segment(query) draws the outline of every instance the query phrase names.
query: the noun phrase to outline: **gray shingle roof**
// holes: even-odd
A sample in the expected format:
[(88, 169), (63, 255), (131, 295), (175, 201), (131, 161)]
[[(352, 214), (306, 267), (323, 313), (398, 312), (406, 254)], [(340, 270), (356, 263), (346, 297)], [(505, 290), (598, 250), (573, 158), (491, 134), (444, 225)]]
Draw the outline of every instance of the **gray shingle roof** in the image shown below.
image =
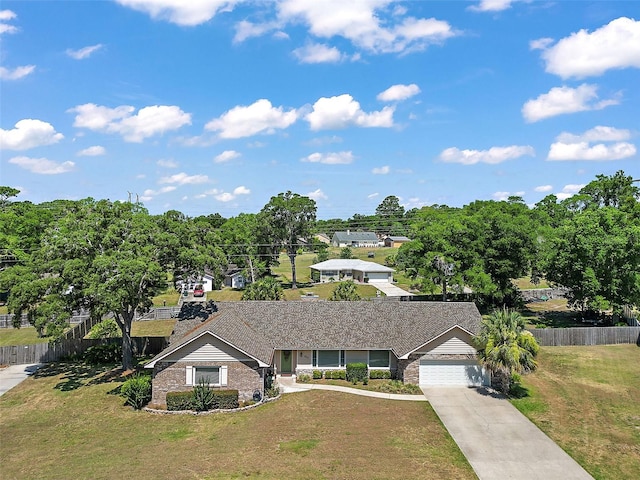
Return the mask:
[(335, 232), (332, 240), (340, 243), (363, 242), (378, 242), (378, 238), (376, 234), (372, 232), (351, 231), (347, 232)]
[(203, 324), (200, 319), (177, 321), (176, 330), (182, 332), (182, 338), (174, 342), (150, 362), (153, 363), (206, 331), (210, 332), (265, 364), (271, 364), (273, 351), (277, 349), (391, 349), (397, 357), (404, 357), (456, 325), (473, 334), (478, 333), (481, 317), (474, 303), (464, 302), (413, 302), (379, 301), (340, 302), (322, 301), (310, 302), (280, 301), (217, 302), (217, 311)]
[(365, 272), (379, 272), (392, 273), (396, 271), (389, 267), (373, 262), (369, 262), (358, 259), (330, 259), (310, 266), (311, 269), (319, 270), (323, 271), (328, 270), (355, 270)]

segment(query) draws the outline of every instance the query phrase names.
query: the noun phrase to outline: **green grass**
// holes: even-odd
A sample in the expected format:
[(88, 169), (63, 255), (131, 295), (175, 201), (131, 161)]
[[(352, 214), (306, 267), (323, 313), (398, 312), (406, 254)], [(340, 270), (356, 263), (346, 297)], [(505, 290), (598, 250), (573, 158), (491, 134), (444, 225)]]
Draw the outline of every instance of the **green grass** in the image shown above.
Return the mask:
[(149, 320), (133, 322), (131, 333), (133, 337), (166, 337), (170, 336), (175, 325), (176, 319), (168, 319), (166, 320)]
[(525, 277), (513, 280), (512, 279), (512, 283), (516, 285), (520, 289), (538, 289), (549, 288), (551, 287), (547, 281), (544, 278), (540, 279), (539, 283), (535, 284), (531, 282), (531, 278), (529, 276)]
[(21, 345), (27, 345), (39, 343), (45, 343), (49, 341), (49, 337), (38, 337), (37, 330), (33, 327), (23, 327), (19, 328), (0, 328), (0, 346)]
[(178, 305), (178, 302), (180, 297), (180, 293), (174, 289), (170, 288), (164, 293), (157, 296), (153, 298), (152, 303), (153, 301), (153, 306), (157, 307), (168, 306), (174, 306)]
[(539, 356), (539, 369), (533, 374), (523, 376), (522, 384), (529, 392), (529, 396), (511, 402), (565, 450), (593, 476), (597, 479), (640, 479), (640, 414), (638, 408), (640, 396), (640, 348), (634, 345), (614, 345), (609, 346), (561, 347), (542, 347)]
[(123, 380), (118, 371), (95, 368), (80, 364), (51, 364), (0, 397), (0, 436), (5, 439), (0, 456), (3, 478), (84, 478), (101, 479), (124, 478), (150, 479), (168, 475), (175, 480), (226, 478), (276, 479), (289, 478), (303, 479), (330, 478), (369, 479), (475, 479), (473, 471), (427, 402), (403, 402), (357, 396), (337, 392), (315, 391), (284, 395), (277, 401), (249, 410), (233, 414), (193, 415), (157, 415), (131, 410), (116, 393)]
[(581, 327), (586, 326), (580, 322), (578, 313), (569, 309), (565, 298), (556, 298), (542, 302), (532, 302), (526, 305), (524, 309), (520, 312), (529, 328), (556, 328)]
[[(301, 300), (303, 295), (310, 293), (318, 296), (319, 299), (329, 299), (337, 284), (324, 283), (307, 286), (309, 284), (299, 284), (299, 288), (295, 289), (288, 288), (284, 288), (283, 295), (284, 300)], [(226, 288), (222, 290), (207, 292), (207, 299), (215, 301), (240, 301), (242, 296), (242, 291)], [(362, 285), (358, 284), (356, 289), (362, 298), (371, 298), (376, 296), (377, 289), (370, 285)]]

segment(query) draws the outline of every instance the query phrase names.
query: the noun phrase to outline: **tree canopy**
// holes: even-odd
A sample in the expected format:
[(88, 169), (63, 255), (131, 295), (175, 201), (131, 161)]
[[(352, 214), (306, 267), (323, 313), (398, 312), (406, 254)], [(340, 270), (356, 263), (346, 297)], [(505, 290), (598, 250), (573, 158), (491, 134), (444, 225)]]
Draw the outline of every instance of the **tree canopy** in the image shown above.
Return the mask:
[(278, 250), (283, 247), (289, 257), (292, 271), (292, 288), (297, 288), (296, 281), (296, 271), (295, 260), (297, 253), (301, 246), (300, 241), (309, 237), (312, 231), (312, 227), (316, 220), (316, 204), (314, 200), (289, 191), (270, 198), (269, 204), (264, 206), (259, 215), (259, 221), (264, 241), (274, 246)]

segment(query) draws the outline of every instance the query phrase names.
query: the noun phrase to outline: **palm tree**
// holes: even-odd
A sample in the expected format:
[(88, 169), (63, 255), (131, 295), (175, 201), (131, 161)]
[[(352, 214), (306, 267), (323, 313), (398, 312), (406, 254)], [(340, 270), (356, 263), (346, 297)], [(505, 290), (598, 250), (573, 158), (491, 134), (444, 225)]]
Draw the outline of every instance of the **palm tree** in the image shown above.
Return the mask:
[(330, 300), (335, 301), (342, 301), (340, 300), (353, 301), (360, 300), (361, 298), (357, 291), (357, 287), (353, 280), (346, 280), (348, 281), (341, 282), (336, 286), (332, 293)]
[(496, 310), (487, 318), (482, 321), (480, 332), (476, 339), (478, 350), (478, 355), (481, 361), (492, 373), (500, 390), (504, 393), (509, 393), (511, 378), (514, 373), (527, 373), (536, 369), (535, 357), (539, 349), (538, 343), (530, 332), (526, 330), (524, 320), (518, 312), (506, 309)]
[(283, 290), (281, 284), (272, 277), (266, 277), (258, 281), (247, 286), (242, 296), (242, 300), (281, 300), (283, 295)]

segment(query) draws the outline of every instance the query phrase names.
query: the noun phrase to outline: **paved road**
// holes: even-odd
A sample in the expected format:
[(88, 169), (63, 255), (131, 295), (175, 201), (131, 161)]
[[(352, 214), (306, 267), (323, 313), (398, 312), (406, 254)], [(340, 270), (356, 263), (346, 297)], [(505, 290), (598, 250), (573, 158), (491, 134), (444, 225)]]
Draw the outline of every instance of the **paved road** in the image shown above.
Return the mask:
[(593, 479), (590, 475), (564, 451), (532, 423), (502, 396), (486, 388), (444, 387), (427, 387), (422, 390), (435, 411), (481, 480), (506, 479), (525, 480), (529, 479), (564, 480)]
[(17, 385), (29, 376), (33, 374), (42, 364), (22, 364), (20, 365), (14, 365), (0, 369), (0, 397), (9, 390)]

